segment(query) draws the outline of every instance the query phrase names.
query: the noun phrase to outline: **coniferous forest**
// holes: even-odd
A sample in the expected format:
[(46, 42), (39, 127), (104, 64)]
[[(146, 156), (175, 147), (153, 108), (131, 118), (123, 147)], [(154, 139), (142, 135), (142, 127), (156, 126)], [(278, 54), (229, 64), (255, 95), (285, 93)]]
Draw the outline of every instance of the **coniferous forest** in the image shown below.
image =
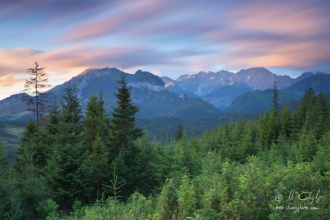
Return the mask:
[(90, 95), (85, 114), (83, 114), (74, 88), (67, 87), (62, 104), (54, 100), (49, 109), (47, 120), (40, 126), (33, 120), (29, 121), (22, 136), (20, 146), (15, 150), (18, 157), (11, 166), (3, 150), (4, 146), (0, 146), (0, 219), (154, 219), (158, 220), (181, 219), (330, 219), (330, 103), (322, 93), (315, 94), (312, 88), (307, 90), (298, 108), (292, 112), (286, 107), (280, 109), (276, 88), (274, 89), (273, 108), (260, 115), (257, 119), (234, 121), (222, 125), (197, 137), (188, 138), (183, 126), (179, 123), (174, 140), (157, 141), (149, 137), (146, 131), (135, 126), (135, 115), (139, 109), (132, 104), (130, 88), (126, 84), (123, 74), (116, 95), (118, 105), (113, 110), (111, 115), (106, 114), (102, 91)]

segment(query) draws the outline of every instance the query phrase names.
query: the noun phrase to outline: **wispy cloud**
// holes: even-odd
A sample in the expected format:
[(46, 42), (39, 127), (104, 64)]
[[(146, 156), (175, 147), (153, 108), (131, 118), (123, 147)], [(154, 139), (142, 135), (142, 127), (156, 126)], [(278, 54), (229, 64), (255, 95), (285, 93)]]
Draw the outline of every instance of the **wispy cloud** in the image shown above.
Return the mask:
[(59, 0), (55, 1), (49, 0), (28, 0), (30, 1), (22, 0), (2, 0), (0, 10), (0, 17), (4, 23), (5, 22), (16, 18), (23, 17), (29, 15), (34, 15), (38, 12), (37, 18), (41, 20), (44, 19), (49, 19), (53, 17), (59, 17), (64, 16), (68, 14), (75, 15), (94, 12), (98, 12), (106, 7), (114, 5), (114, 1), (100, 0), (72, 0), (68, 1), (64, 0)]
[(222, 58), (227, 65), (232, 68), (259, 66), (300, 68), (316, 66), (330, 60), (330, 56), (328, 52), (330, 48), (330, 30), (324, 27), (329, 25), (330, 17), (327, 11), (330, 7), (330, 2), (320, 1), (291, 1), (285, 3), (281, 1), (266, 2), (264, 1), (256, 1), (256, 2), (243, 5), (228, 13), (220, 16), (227, 25), (221, 30), (214, 29), (201, 34), (203, 37), (214, 40), (219, 43), (226, 42), (229, 46), (227, 50), (222, 53), (219, 53), (217, 58)]
[(0, 87), (10, 87), (16, 84), (21, 84), (25, 81), (21, 79), (14, 76), (6, 75), (7, 76), (0, 77)]
[(176, 52), (172, 54), (169, 52), (164, 52), (148, 48), (140, 47), (125, 47), (93, 48), (89, 48), (85, 46), (77, 46), (75, 47), (58, 49), (47, 51), (37, 51), (26, 48), (11, 50), (0, 50), (0, 75), (4, 76), (23, 75), (26, 73), (26, 69), (30, 68), (36, 60), (37, 61), (48, 68), (45, 70), (49, 72), (53, 75), (67, 73), (69, 78), (70, 77), (77, 74), (77, 68), (82, 70), (85, 68), (94, 67), (98, 68), (108, 66), (113, 66), (120, 67), (124, 65), (127, 69), (152, 65), (175, 66), (181, 64), (178, 60), (185, 51), (181, 53)]
[(38, 0), (24, 1), (3, 0), (0, 6), (0, 76), (11, 76), (20, 75), (36, 61), (46, 66), (48, 72), (61, 82), (89, 67), (120, 67), (124, 64), (127, 69), (142, 69), (155, 70), (159, 73), (173, 77), (189, 72), (204, 70), (216, 70), (220, 67), (231, 70), (259, 66), (282, 68), (294, 68), (302, 71), (315, 69), (329, 72), (330, 68), (330, 16), (329, 12), (330, 4), (329, 0), (279, 0), (275, 1), (255, 0), (220, 1), (216, 0), (180, 0), (176, 1), (160, 0), (121, 1), (91, 0), (52, 1)]

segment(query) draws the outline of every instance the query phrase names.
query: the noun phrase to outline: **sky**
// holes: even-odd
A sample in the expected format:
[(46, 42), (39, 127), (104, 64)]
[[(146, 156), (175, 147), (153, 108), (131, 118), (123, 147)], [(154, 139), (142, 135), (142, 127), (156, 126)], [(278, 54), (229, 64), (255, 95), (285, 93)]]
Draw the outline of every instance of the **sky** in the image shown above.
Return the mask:
[(64, 82), (77, 75), (87, 68), (115, 67), (129, 73), (134, 73), (139, 69), (151, 72), (160, 76), (167, 76), (175, 79), (186, 73), (192, 74), (201, 71), (219, 71), (223, 69), (236, 72), (242, 69), (262, 66), (279, 75), (288, 75), (294, 78), (307, 71), (330, 73), (330, 0), (324, 0), (251, 0), (139, 0), (119, 0), (0, 0), (0, 100), (13, 94), (21, 92), (24, 88), (25, 79), (29, 78), (27, 71), (37, 61), (47, 75), (51, 86), (55, 86)]

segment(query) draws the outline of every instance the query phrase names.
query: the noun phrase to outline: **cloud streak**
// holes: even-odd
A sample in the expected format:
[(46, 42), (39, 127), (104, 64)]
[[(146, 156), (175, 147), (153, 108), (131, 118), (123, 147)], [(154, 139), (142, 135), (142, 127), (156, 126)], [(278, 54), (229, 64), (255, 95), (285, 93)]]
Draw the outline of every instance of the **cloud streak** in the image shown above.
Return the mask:
[(69, 73), (69, 77), (77, 74), (76, 69), (78, 68), (82, 69), (91, 67), (98, 68), (108, 66), (114, 66), (119, 67), (123, 66), (128, 69), (151, 65), (176, 66), (180, 64), (179, 59), (183, 54), (187, 53), (187, 51), (183, 51), (180, 53), (176, 52), (172, 54), (168, 52), (164, 52), (148, 48), (140, 47), (119, 47), (99, 48), (97, 49), (84, 46), (77, 46), (75, 47), (58, 49), (49, 51), (36, 51), (28, 48), (24, 48), (12, 50), (0, 50), (0, 75), (5, 76), (24, 75), (26, 70), (36, 61), (37, 61), (42, 65), (48, 66), (46, 70), (56, 75), (57, 74)]
[(20, 75), (36, 61), (47, 67), (47, 71), (57, 79), (66, 80), (87, 68), (100, 67), (120, 67), (124, 65), (128, 69), (152, 69), (163, 75), (168, 75), (175, 78), (186, 72), (224, 68), (234, 70), (256, 66), (305, 70), (314, 70), (330, 72), (330, 15), (330, 2), (326, 0), (303, 0), (283, 1), (247, 0), (229, 1), (207, 0), (206, 1), (190, 0), (169, 1), (164, 0), (118, 1), (96, 0), (47, 1), (43, 0), (19, 1), (3, 0), (0, 10), (0, 39), (0, 76), (5, 76), (14, 83), (20, 83), (12, 77)]
[(14, 76), (6, 75), (7, 76), (0, 77), (0, 87), (10, 87), (16, 84), (21, 84), (25, 81), (21, 79)]
[[(223, 60), (225, 66), (232, 68), (246, 68), (252, 66), (287, 67), (299, 68), (316, 66), (329, 60), (330, 31), (326, 27), (330, 26), (330, 18), (328, 11), (330, 4), (326, 1), (292, 1), (288, 2), (281, 1), (242, 1), (242, 4), (234, 5), (223, 13), (218, 13), (211, 8), (221, 8), (221, 4), (213, 2), (215, 5), (208, 4), (198, 5), (200, 8), (193, 4), (187, 6), (188, 2), (183, 1), (173, 5), (166, 1), (157, 1), (157, 3), (150, 3), (150, 1), (144, 1), (137, 7), (132, 7), (124, 12), (83, 25), (64, 33), (61, 40), (83, 40), (119, 34), (125, 37), (134, 36), (136, 41), (146, 38), (153, 42), (153, 39), (173, 39), (172, 36), (180, 37), (186, 40), (182, 45), (191, 47), (195, 41), (202, 45), (225, 45), (227, 51), (219, 50), (213, 60)], [(178, 19), (173, 21), (170, 15), (178, 15)]]

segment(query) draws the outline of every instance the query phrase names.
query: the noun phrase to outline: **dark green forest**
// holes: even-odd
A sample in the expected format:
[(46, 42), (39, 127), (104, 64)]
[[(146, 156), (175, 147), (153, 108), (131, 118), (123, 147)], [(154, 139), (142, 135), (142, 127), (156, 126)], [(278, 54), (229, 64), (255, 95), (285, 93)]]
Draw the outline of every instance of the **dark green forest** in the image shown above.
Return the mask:
[(34, 120), (28, 121), (15, 154), (19, 156), (9, 165), (9, 156), (5, 154), (7, 147), (1, 144), (0, 151), (0, 219), (164, 219), (330, 219), (330, 103), (322, 93), (315, 94), (313, 89), (306, 90), (304, 96), (297, 109), (291, 113), (287, 107), (281, 108), (278, 104), (278, 95), (275, 87), (272, 101), (273, 107), (254, 119), (232, 120), (204, 133), (197, 137), (192, 136), (188, 137), (181, 123), (177, 123), (177, 129), (170, 132), (176, 138), (156, 140), (141, 128), (137, 128), (135, 118), (138, 108), (132, 104), (131, 93), (122, 75), (116, 95), (118, 105), (110, 116), (106, 114), (102, 92), (91, 94), (84, 115), (74, 89), (68, 87), (62, 103), (53, 102), (48, 112), (48, 118), (42, 126), (38, 126)]

